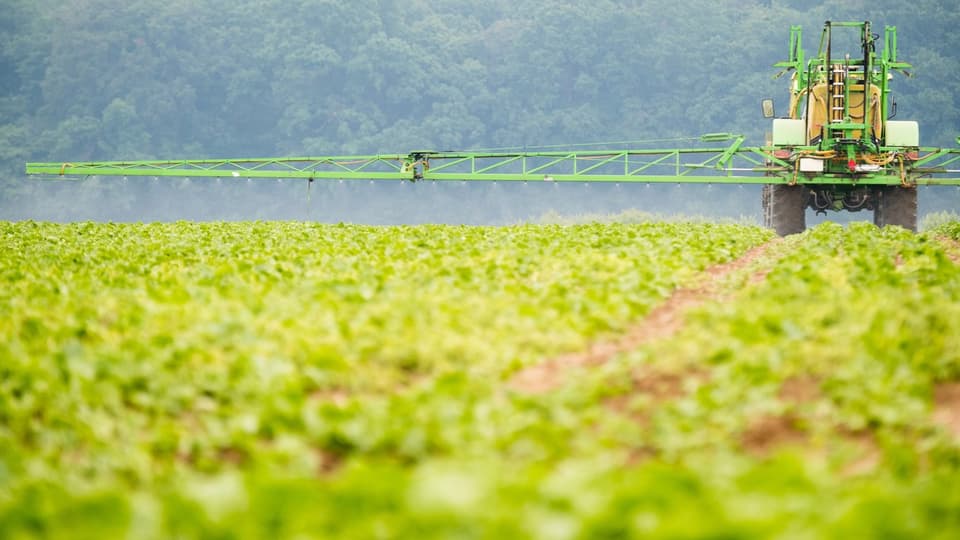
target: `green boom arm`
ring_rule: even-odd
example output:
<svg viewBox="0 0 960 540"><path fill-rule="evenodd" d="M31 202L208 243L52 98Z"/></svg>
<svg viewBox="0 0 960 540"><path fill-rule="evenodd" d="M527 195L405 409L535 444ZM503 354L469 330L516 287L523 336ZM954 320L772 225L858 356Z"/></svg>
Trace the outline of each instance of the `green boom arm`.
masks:
<svg viewBox="0 0 960 540"><path fill-rule="evenodd" d="M895 160L875 171L844 174L815 174L798 172L790 157L771 147L743 147L744 137L730 134L708 134L699 139L706 144L730 141L727 146L675 149L528 151L508 152L448 152L416 151L405 154L244 159L224 159L26 163L26 174L53 177L118 176L252 178L298 178L311 180L510 181L680 183L763 184L834 184L889 185L909 184L926 185L960 185L960 149L920 148L903 160Z"/></svg>

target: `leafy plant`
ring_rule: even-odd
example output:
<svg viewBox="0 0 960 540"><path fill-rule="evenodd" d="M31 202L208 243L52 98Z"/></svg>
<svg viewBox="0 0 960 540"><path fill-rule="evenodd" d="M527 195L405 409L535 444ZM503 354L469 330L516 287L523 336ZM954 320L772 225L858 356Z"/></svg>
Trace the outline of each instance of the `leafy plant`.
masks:
<svg viewBox="0 0 960 540"><path fill-rule="evenodd" d="M823 225L768 246L766 254L714 283L715 294L687 312L681 329L596 365L562 367L555 391L530 395L507 384L517 370L625 333L679 288L703 288L706 268L735 259L773 235L760 228L730 224L688 223L597 224L494 227L374 227L288 223L57 224L24 222L0 225L0 537L482 537L581 538L641 536L668 537L872 536L953 537L960 527L953 487L960 478L957 435L937 420L945 392L960 376L959 271L935 237L864 225Z"/></svg>

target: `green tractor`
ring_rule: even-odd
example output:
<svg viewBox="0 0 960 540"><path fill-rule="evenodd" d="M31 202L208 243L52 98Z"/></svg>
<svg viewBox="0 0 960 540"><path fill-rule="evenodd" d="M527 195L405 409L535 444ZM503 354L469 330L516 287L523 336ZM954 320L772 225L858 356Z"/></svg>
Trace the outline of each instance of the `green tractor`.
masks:
<svg viewBox="0 0 960 540"><path fill-rule="evenodd" d="M822 32L817 55L806 62L801 44L801 27L791 27L789 60L775 64L784 69L778 76L791 72L789 117L773 119L771 146L772 154L794 171L788 182L765 185L761 194L765 224L783 235L801 232L805 227L805 209L811 208L818 212L873 210L876 226L896 225L915 231L917 226L917 177L925 172L919 146L919 129L916 121L896 120L896 102L891 98L889 84L895 71L908 75L909 64L898 60L896 27L886 26L882 53L875 51L880 35L872 33L869 22L827 22ZM855 57L848 53L838 55L834 49L834 34L840 31L857 32L860 49ZM764 100L764 116L773 117L772 101Z"/></svg>

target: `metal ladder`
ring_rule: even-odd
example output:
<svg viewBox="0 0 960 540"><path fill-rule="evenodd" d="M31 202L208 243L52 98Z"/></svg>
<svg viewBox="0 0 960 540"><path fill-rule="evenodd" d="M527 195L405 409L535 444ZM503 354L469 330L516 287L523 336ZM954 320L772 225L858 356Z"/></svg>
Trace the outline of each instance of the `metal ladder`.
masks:
<svg viewBox="0 0 960 540"><path fill-rule="evenodd" d="M847 76L847 69L845 65L841 64L833 64L831 68L829 118L829 123L834 124L843 123L846 118L846 97L845 84ZM838 130L833 133L833 137L843 137L843 132Z"/></svg>

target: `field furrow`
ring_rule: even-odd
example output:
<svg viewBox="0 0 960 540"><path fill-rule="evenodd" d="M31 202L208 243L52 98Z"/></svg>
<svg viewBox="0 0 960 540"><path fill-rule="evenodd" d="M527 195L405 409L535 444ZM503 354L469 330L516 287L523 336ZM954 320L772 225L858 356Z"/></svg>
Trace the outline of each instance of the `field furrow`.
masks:
<svg viewBox="0 0 960 540"><path fill-rule="evenodd" d="M747 282L754 283L764 279L773 261L764 257L777 240L772 240L753 248L737 259L708 267L692 280L693 284L678 288L646 314L640 322L632 325L621 334L611 339L591 343L585 350L564 354L520 370L508 382L508 386L521 392L540 393L552 390L562 384L563 378L572 368L602 364L616 356L654 340L669 339L682 327L685 312L709 300L714 300L721 296L727 298L733 295L735 284L730 281L731 276L742 272L749 267ZM758 259L763 261L759 268L753 268Z"/></svg>

